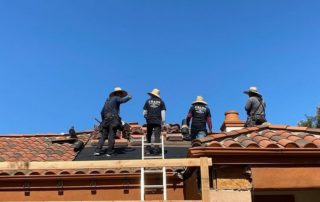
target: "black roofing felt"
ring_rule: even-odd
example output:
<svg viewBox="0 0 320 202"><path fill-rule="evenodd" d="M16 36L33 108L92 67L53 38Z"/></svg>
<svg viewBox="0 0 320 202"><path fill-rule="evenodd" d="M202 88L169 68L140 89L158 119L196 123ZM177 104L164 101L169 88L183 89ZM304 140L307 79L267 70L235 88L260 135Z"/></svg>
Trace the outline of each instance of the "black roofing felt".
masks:
<svg viewBox="0 0 320 202"><path fill-rule="evenodd" d="M121 160L140 159L142 158L141 153L141 147L132 147L120 148L116 148L114 154L113 152L112 156L108 157L104 154L102 154L99 156L95 156L93 155L95 148L96 147L86 147L79 153L75 159L75 161L96 160ZM169 147L165 148L165 158L186 158L188 150L189 147Z"/></svg>

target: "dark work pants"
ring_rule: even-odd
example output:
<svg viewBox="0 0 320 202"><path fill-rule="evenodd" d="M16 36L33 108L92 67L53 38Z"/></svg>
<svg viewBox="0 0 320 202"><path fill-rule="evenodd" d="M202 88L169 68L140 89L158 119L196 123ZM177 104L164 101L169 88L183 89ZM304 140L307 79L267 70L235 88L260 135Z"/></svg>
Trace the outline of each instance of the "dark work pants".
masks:
<svg viewBox="0 0 320 202"><path fill-rule="evenodd" d="M102 134L100 138L97 146L95 152L101 152L106 138L108 137L108 148L107 153L110 154L111 154L113 149L114 149L115 142L115 138L116 132L120 125L119 121L117 119L113 119L115 120L112 120L108 123L103 126Z"/></svg>
<svg viewBox="0 0 320 202"><path fill-rule="evenodd" d="M153 132L155 136L155 143L160 143L161 126L160 124L147 124L147 142L150 143L151 143L151 138Z"/></svg>

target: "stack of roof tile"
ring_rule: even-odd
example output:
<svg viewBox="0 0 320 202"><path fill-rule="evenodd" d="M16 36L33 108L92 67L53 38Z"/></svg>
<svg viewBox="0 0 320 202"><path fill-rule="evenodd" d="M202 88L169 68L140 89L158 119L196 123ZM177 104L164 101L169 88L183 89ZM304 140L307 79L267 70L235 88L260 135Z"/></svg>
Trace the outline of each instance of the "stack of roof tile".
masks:
<svg viewBox="0 0 320 202"><path fill-rule="evenodd" d="M180 125L178 124L169 124L167 130L167 132L166 137L167 141L183 141L183 136L180 131Z"/></svg>
<svg viewBox="0 0 320 202"><path fill-rule="evenodd" d="M140 146L142 144L141 139L142 141L142 137L146 136L145 135L144 129L145 131L146 129L142 127L142 126L137 123L129 123L130 127L131 127L130 144L132 146Z"/></svg>

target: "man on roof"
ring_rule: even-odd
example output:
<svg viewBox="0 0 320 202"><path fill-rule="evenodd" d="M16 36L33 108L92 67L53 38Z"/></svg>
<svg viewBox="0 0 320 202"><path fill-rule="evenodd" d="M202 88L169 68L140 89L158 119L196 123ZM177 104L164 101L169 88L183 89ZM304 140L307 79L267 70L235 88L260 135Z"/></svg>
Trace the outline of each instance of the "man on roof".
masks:
<svg viewBox="0 0 320 202"><path fill-rule="evenodd" d="M249 96L249 97L246 103L245 108L248 118L247 116L247 120L245 126L248 127L259 125L260 125L267 121L265 117L266 116L265 111L266 105L264 101L263 100L262 96L259 92L257 88L258 87L251 87L247 90L243 92Z"/></svg>
<svg viewBox="0 0 320 202"><path fill-rule="evenodd" d="M161 128L162 127L160 126L165 124L165 117L166 107L164 102L161 98L160 95L160 91L157 89L153 89L152 91L148 93L150 97L147 100L144 105L143 110L143 114L146 120L147 126L147 142L151 144L151 139L152 133L154 133L155 143L160 143ZM160 154L160 148L156 144L154 154ZM147 145L147 151L148 153L152 153L151 147Z"/></svg>
<svg viewBox="0 0 320 202"><path fill-rule="evenodd" d="M191 128L191 140L204 137L209 133L212 133L212 125L211 114L210 110L207 105L207 104L202 96L197 96L196 101L193 102L191 106L187 115L187 124L189 127L190 123L191 118L192 119ZM208 132L206 126L206 125L208 125Z"/></svg>
<svg viewBox="0 0 320 202"><path fill-rule="evenodd" d="M102 128L102 134L94 153L95 157L101 155L103 146L106 138L108 137L108 147L106 156L111 156L113 152L115 141L114 139L116 135L116 131L121 128L122 124L120 114L120 105L127 102L132 98L127 92L123 90L119 87L117 87L109 94L109 98L106 101L102 109L101 113L102 123L101 122Z"/></svg>

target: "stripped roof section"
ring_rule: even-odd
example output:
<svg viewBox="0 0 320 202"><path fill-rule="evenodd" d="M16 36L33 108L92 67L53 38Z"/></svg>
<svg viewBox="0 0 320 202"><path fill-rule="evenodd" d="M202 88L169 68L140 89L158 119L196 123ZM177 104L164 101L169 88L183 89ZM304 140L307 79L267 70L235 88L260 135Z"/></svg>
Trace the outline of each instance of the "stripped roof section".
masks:
<svg viewBox="0 0 320 202"><path fill-rule="evenodd" d="M263 125L256 127L250 127L223 133L218 133L209 135L205 138L197 139L192 142L192 147L201 146L209 147L226 148L320 148L320 129L309 128L303 127L299 127L284 125Z"/></svg>

